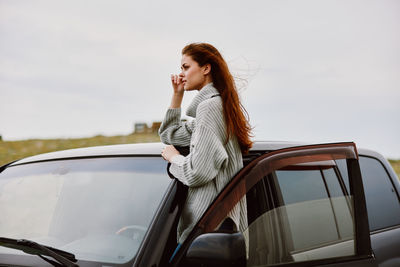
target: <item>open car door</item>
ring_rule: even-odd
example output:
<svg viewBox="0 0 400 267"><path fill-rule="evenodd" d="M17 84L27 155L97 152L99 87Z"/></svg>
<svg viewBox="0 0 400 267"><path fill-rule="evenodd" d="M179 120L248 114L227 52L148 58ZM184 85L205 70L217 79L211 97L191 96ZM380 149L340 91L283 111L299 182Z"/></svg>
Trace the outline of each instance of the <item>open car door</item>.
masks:
<svg viewBox="0 0 400 267"><path fill-rule="evenodd" d="M224 189L205 213L172 261L171 266L272 266L276 265L283 266L376 266L371 248L367 213L356 147L354 143L327 144L293 147L266 153L254 160L241 170ZM234 232L218 231L218 227L226 218L228 213L242 198L246 198L248 228L242 232ZM347 166L347 176L341 174L336 165L339 161Z"/></svg>

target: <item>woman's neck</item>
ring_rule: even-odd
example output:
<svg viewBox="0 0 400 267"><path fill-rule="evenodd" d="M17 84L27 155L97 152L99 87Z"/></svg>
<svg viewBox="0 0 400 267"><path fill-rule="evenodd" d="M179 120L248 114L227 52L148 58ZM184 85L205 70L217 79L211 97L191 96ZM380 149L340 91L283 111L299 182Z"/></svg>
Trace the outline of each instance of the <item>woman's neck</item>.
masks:
<svg viewBox="0 0 400 267"><path fill-rule="evenodd" d="M207 75L204 82L200 88L198 89L199 91L208 84L212 83L213 81L211 77L212 76Z"/></svg>

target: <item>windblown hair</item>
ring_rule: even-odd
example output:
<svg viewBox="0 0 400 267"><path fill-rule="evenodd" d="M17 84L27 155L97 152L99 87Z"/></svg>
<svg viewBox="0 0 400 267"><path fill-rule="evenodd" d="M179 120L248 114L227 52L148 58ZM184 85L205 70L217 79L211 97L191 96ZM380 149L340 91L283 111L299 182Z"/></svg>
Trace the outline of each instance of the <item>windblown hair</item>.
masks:
<svg viewBox="0 0 400 267"><path fill-rule="evenodd" d="M243 154L247 154L253 143L250 139L251 133L251 127L248 120L248 114L244 107L241 105L235 82L223 57L215 47L207 43L193 43L186 46L182 49L182 55L190 56L201 67L207 64L211 64L211 74L214 87L218 90L222 99L224 117L226 125L227 137L226 143L227 143L231 135L236 136L242 152Z"/></svg>

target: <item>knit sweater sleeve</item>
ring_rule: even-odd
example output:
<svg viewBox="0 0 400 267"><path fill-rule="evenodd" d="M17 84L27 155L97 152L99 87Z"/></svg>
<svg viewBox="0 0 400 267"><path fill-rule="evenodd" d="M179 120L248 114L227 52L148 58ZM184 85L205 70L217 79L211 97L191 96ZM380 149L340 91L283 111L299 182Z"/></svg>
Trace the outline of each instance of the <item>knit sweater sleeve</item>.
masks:
<svg viewBox="0 0 400 267"><path fill-rule="evenodd" d="M172 108L168 109L164 119L160 127L159 132L160 138L162 142L169 145L182 146L189 146L190 144L191 136L195 126L196 121L194 119L188 122L181 122L181 108Z"/></svg>
<svg viewBox="0 0 400 267"><path fill-rule="evenodd" d="M220 170L223 165L227 164L228 156L222 142L215 134L215 133L205 126L198 125L194 134L190 154L185 157L181 155L174 156L171 160L170 172L179 180L186 185L190 187L196 187L201 186L213 180Z"/></svg>

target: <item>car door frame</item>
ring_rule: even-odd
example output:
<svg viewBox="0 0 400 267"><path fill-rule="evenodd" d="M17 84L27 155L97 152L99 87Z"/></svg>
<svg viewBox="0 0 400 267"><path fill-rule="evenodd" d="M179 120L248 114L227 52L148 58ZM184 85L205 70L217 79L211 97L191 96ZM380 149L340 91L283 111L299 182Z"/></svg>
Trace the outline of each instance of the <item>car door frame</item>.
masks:
<svg viewBox="0 0 400 267"><path fill-rule="evenodd" d="M362 183L360 168L358 162L358 155L356 145L350 141L345 143L338 143L300 146L281 149L266 153L258 157L252 161L238 173L216 198L196 225L191 233L183 244L172 262L172 266L179 266L179 265L191 243L196 237L204 233L213 232L225 217L228 212L247 192L253 186L267 174L286 166L311 162L323 161L341 159L346 159L350 183L350 190L354 200L355 246L355 255L302 262L293 262L285 264L280 264L280 266L326 266L332 264L341 264L341 266L350 266L345 263L351 260L351 266L372 266L376 266L371 246L364 193Z"/></svg>

